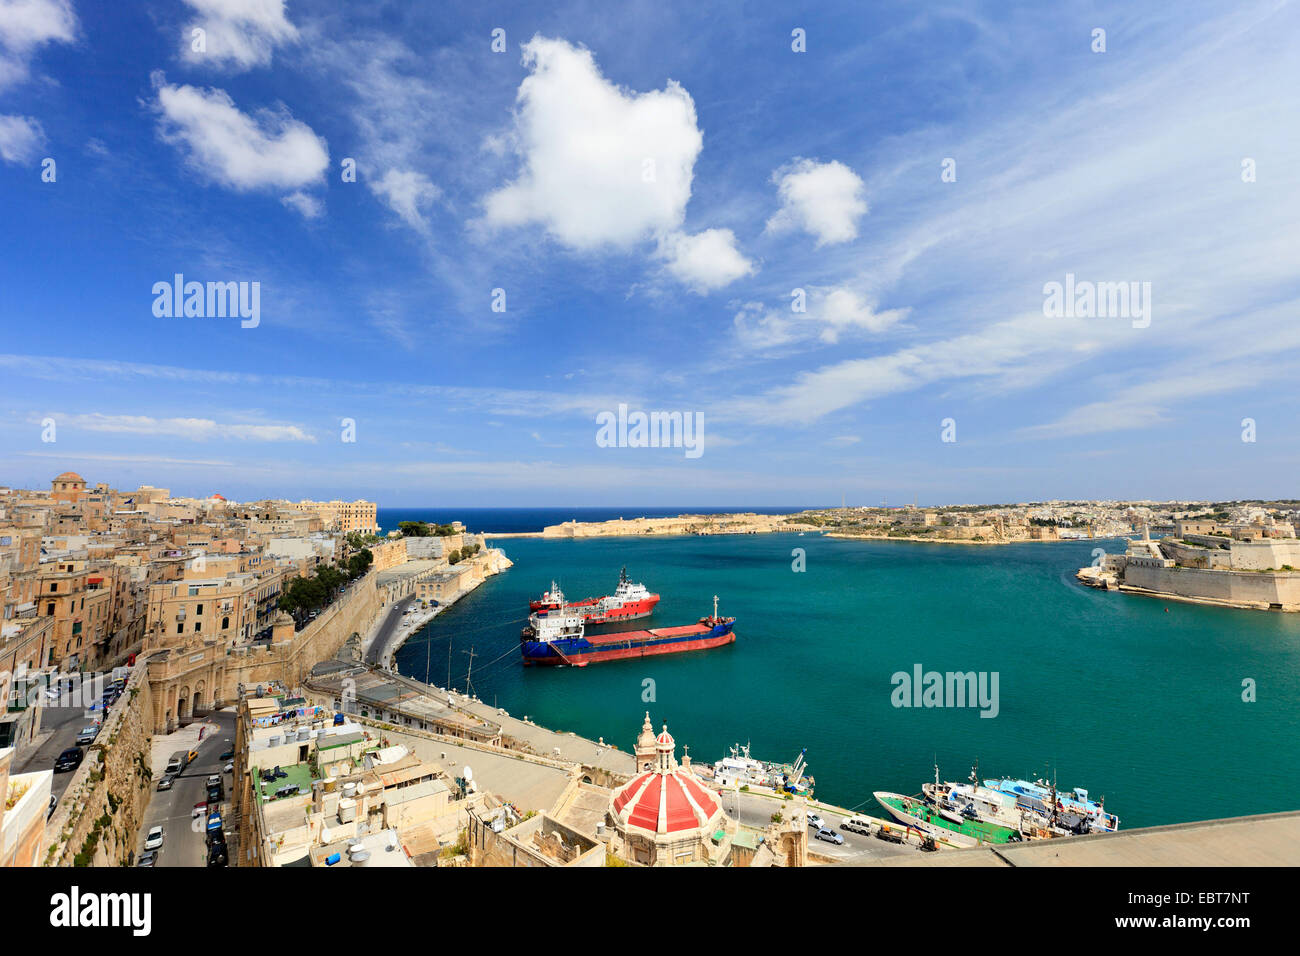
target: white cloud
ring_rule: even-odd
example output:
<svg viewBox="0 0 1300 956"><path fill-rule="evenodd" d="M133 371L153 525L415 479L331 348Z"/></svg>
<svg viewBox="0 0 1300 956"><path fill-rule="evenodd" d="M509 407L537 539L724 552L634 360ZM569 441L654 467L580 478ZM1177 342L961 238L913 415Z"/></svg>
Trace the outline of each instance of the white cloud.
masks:
<svg viewBox="0 0 1300 956"><path fill-rule="evenodd" d="M844 287L836 287L829 290L813 289L808 292L806 312L796 312L788 305L783 309L770 310L758 302L747 302L734 317L733 324L738 343L746 351L762 352L784 346L807 345L815 338L826 344L837 344L844 333L862 330L871 333L882 333L893 327L907 314L907 310L876 311L871 302L857 292Z"/></svg>
<svg viewBox="0 0 1300 956"><path fill-rule="evenodd" d="M821 333L822 340L829 343L837 343L840 333L848 329L859 328L876 333L883 332L898 322L906 313L902 310L892 310L877 313L872 306L854 291L843 288L835 288L825 295L820 303L819 318L826 324Z"/></svg>
<svg viewBox="0 0 1300 956"><path fill-rule="evenodd" d="M523 46L523 62L531 71L519 86L512 143L524 166L516 180L485 197L486 223L500 227L539 224L564 245L579 250L631 246L649 237L666 235L680 228L691 192L694 165L703 143L692 98L678 83L669 80L663 90L638 93L621 88L602 76L590 51L561 40L536 36Z"/></svg>
<svg viewBox="0 0 1300 956"><path fill-rule="evenodd" d="M796 158L792 163L773 172L773 182L777 184L782 206L767 222L767 230L774 233L799 228L817 238L817 246L846 242L857 238L857 222L869 210L863 195L865 190L863 180L848 167L837 161L819 163L810 159Z"/></svg>
<svg viewBox="0 0 1300 956"><path fill-rule="evenodd" d="M284 205L297 211L306 219L313 219L318 218L323 214L324 204L319 198L301 191L296 191L283 197L281 201Z"/></svg>
<svg viewBox="0 0 1300 956"><path fill-rule="evenodd" d="M323 174L329 162L327 143L303 122L294 119L286 110L261 110L253 117L239 110L225 90L166 84L157 72L153 78L158 91L159 132L163 140L183 150L191 167L220 185L239 191L264 189L294 191L323 182Z"/></svg>
<svg viewBox="0 0 1300 956"><path fill-rule="evenodd" d="M420 232L427 232L429 226L420 209L438 198L442 191L425 175L414 171L389 169L380 180L370 182L370 189L379 196L410 226Z"/></svg>
<svg viewBox="0 0 1300 956"><path fill-rule="evenodd" d="M186 25L182 41L182 55L191 63L208 63L237 70L245 70L270 64L274 47L297 39L298 32L285 15L285 0L183 0L199 17ZM197 27L204 31L204 48L201 52L194 49L193 31Z"/></svg>
<svg viewBox="0 0 1300 956"><path fill-rule="evenodd" d="M155 418L147 416L92 414L80 415L51 414L60 426L99 432L175 437L196 441L219 440L316 442L316 438L297 425L269 424L223 423L208 419L192 418Z"/></svg>
<svg viewBox="0 0 1300 956"><path fill-rule="evenodd" d="M24 163L34 160L45 139L41 124L33 118L14 115L0 115L0 159L13 163Z"/></svg>
<svg viewBox="0 0 1300 956"><path fill-rule="evenodd" d="M55 42L71 43L75 41L78 22L69 0L0 0L0 90L28 78L30 70L30 62L37 49L44 44Z"/></svg>
<svg viewBox="0 0 1300 956"><path fill-rule="evenodd" d="M700 294L722 287L755 271L754 264L739 252L733 232L729 229L712 228L693 235L677 233L664 237L660 244L660 255L666 259L667 269L681 282Z"/></svg>

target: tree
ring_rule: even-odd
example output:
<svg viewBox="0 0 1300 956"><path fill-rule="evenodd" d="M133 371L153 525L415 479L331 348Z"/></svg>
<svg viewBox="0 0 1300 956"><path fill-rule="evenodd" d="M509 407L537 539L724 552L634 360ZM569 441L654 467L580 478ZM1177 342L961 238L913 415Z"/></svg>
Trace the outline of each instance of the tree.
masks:
<svg viewBox="0 0 1300 956"><path fill-rule="evenodd" d="M369 569L373 561L373 554L367 549L363 549L350 556L348 563L348 571L351 577L358 578L364 575Z"/></svg>
<svg viewBox="0 0 1300 956"><path fill-rule="evenodd" d="M460 562L462 556L460 550L454 549L448 553L447 558L449 564L454 565Z"/></svg>
<svg viewBox="0 0 1300 956"><path fill-rule="evenodd" d="M398 524L399 529L403 536L410 537L426 537L432 535L428 523L417 521L403 521Z"/></svg>

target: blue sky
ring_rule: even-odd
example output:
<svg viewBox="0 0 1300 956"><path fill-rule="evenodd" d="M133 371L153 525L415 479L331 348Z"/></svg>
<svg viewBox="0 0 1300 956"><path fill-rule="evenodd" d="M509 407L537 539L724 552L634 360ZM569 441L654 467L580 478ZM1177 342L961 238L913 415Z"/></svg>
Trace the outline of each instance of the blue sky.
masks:
<svg viewBox="0 0 1300 956"><path fill-rule="evenodd" d="M1057 498L1296 497L1295 357L1300 346L1300 126L1296 119L1300 15L1294 3L707 4L690 3L428 4L257 0L0 0L0 483L39 487L65 468L124 488L147 482L192 495L370 497L385 505L511 505L988 502ZM618 407L702 414L703 455L689 459L680 448L599 447L595 416ZM188 280L258 282L261 320L155 316L153 287L179 272ZM1078 281L1150 283L1150 320L1045 315L1045 283Z"/></svg>

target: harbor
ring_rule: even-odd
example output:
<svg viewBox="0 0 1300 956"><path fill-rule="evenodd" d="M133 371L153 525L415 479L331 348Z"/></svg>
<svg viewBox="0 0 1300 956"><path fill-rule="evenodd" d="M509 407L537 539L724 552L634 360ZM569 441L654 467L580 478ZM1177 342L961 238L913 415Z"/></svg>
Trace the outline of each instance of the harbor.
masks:
<svg viewBox="0 0 1300 956"><path fill-rule="evenodd" d="M508 547L514 568L483 583L410 638L393 659L400 674L463 691L468 675L479 698L546 726L566 728L590 739L611 739L610 715L648 705L668 711L693 750L712 764L740 740L766 759L790 760L806 747L815 772L817 801L888 817L870 798L875 791L914 795L933 774L933 764L965 769L976 759L996 773L1033 780L1052 771L1105 797L1129 829L1203 819L1212 809L1161 799L1165 791L1204 786L1196 770L1205 747L1220 755L1225 769L1213 782L1213 800L1251 814L1286 810L1289 788L1300 784L1300 764L1289 754L1267 754L1276 771L1262 786L1247 785L1261 725L1282 732L1290 719L1280 701L1300 697L1291 651L1300 631L1292 616L1248 616L1222 609L1126 600L1077 585L1071 572L1091 557L1092 541L1063 541L1046 550L1029 543L992 549L925 549L790 533L740 537L598 538L579 543L521 538ZM529 605L556 579L567 594L606 595L624 564L662 600L636 627L696 620L718 594L720 611L737 615L736 643L698 652L574 667L520 667L518 634ZM899 709L890 703L890 674L912 669L920 643L929 648L923 661L961 666L978 654L982 667L1000 673L1002 712L993 721L961 708ZM1269 682L1278 696L1245 705L1236 685L1225 687L1213 675L1241 672ZM1052 634L1061 648L1088 647L1087 655L1027 652L1017 634ZM1198 744L1159 730L1191 720L1204 729ZM1171 691L1152 694L1144 672L1158 659ZM808 571L791 571L791 550L805 548ZM1130 700L1143 700L1143 720L1128 717ZM789 608L806 608L793 631Z"/></svg>

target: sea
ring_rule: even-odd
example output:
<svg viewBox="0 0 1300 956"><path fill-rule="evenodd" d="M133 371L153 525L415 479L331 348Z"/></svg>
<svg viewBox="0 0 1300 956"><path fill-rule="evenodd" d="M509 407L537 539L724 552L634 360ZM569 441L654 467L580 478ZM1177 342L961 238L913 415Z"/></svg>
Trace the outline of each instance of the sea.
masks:
<svg viewBox="0 0 1300 956"><path fill-rule="evenodd" d="M980 777L1054 778L1062 789L1084 787L1130 827L1296 809L1300 775L1300 615L1206 607L1083 588L1073 576L1102 550L1121 551L1123 540L1097 540L981 546L834 539L818 534L599 538L586 540L498 539L515 566L464 597L409 640L395 656L401 673L471 692L517 716L630 749L647 711L696 762L714 762L742 743L759 759L787 762L805 750L819 800L878 814L872 791L915 792L938 771L944 780L965 780L976 765ZM737 619L735 644L708 651L571 668L523 668L517 648L529 601L557 580L572 599L611 593L622 567L662 597L652 617L624 626L649 627L691 623L714 609ZM534 531L556 522L710 511L683 507L656 511L625 509L382 509L379 523L389 529L399 520L462 521L473 531ZM918 665L922 672L977 673L991 692L996 674L997 712L981 706L901 706L901 675L913 676ZM779 513L799 508L735 509Z"/></svg>

